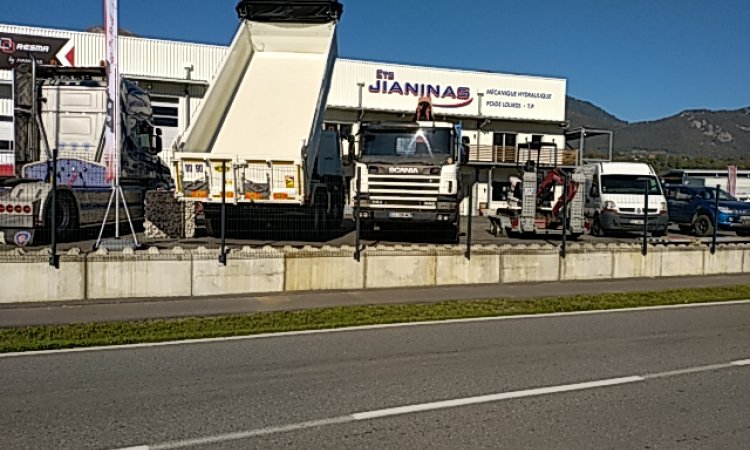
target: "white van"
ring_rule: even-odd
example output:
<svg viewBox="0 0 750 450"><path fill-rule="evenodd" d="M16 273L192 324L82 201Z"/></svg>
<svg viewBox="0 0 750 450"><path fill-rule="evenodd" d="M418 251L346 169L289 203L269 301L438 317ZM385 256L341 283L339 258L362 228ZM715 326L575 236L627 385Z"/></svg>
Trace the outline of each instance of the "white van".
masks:
<svg viewBox="0 0 750 450"><path fill-rule="evenodd" d="M585 216L592 235L603 236L612 232L635 231L643 231L644 222L645 182L649 184L648 215L648 229L652 236L659 237L666 235L669 218L666 199L660 181L650 164L642 163L610 162L600 162L585 166L587 193L585 207Z"/></svg>

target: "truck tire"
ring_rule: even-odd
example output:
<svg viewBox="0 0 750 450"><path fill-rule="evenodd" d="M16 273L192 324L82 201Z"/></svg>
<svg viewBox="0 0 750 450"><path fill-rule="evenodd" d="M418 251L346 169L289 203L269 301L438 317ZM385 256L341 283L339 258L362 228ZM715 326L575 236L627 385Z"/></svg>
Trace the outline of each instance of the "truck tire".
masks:
<svg viewBox="0 0 750 450"><path fill-rule="evenodd" d="M331 194L331 209L328 215L328 222L327 226L329 234L333 234L337 232L341 229L343 221L343 203L344 199L342 190L339 188L335 188Z"/></svg>
<svg viewBox="0 0 750 450"><path fill-rule="evenodd" d="M606 231L602 228L600 218L597 214L594 218L591 228L591 234L598 237L603 237L607 235Z"/></svg>
<svg viewBox="0 0 750 450"><path fill-rule="evenodd" d="M653 237L659 238L663 237L667 235L667 229L665 228L663 229L655 230L651 233Z"/></svg>
<svg viewBox="0 0 750 450"><path fill-rule="evenodd" d="M446 231L446 242L453 244L459 244L460 240L460 228L458 224L454 225L450 225Z"/></svg>
<svg viewBox="0 0 750 450"><path fill-rule="evenodd" d="M46 207L44 227L41 231L42 241L47 242L51 241L53 226L57 229L57 238L62 241L68 241L80 237L80 220L76 201L72 194L64 191L58 191L57 196L57 202L54 222L52 216L51 197Z"/></svg>
<svg viewBox="0 0 750 450"><path fill-rule="evenodd" d="M314 241L324 239L327 235L327 230L329 221L327 203L328 202L327 193L325 190L320 189L315 192L313 205L311 205L308 223L303 226L303 239Z"/></svg>
<svg viewBox="0 0 750 450"><path fill-rule="evenodd" d="M220 237L221 229L221 217L220 210L217 208L204 205L203 207L204 211L204 219L206 228L206 232L208 236L213 237Z"/></svg>
<svg viewBox="0 0 750 450"><path fill-rule="evenodd" d="M706 213L702 213L697 215L693 222L693 229L696 235L701 237L705 237L713 235L714 228L713 221Z"/></svg>

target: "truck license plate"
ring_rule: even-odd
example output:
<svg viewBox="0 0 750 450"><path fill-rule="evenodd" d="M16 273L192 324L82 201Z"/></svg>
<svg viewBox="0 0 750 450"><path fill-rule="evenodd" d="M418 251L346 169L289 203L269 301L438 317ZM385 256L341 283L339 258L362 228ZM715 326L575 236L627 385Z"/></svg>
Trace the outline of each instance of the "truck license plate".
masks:
<svg viewBox="0 0 750 450"><path fill-rule="evenodd" d="M634 219L630 221L632 222L630 223L638 225L643 225L644 223L645 222L641 219Z"/></svg>
<svg viewBox="0 0 750 450"><path fill-rule="evenodd" d="M408 212L390 212L389 215L390 218L397 218L408 219L412 218L412 213Z"/></svg>

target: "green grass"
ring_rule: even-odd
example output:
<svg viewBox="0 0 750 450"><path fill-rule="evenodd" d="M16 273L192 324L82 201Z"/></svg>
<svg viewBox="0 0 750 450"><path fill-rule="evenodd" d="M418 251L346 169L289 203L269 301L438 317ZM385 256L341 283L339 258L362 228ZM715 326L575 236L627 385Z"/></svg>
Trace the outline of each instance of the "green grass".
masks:
<svg viewBox="0 0 750 450"><path fill-rule="evenodd" d="M0 329L0 352L10 352L138 343L200 338L220 337L289 331L336 328L349 326L483 317L615 309L623 308L727 301L750 298L750 285L740 285L715 288L685 289L649 292L623 293L528 299L495 299L475 301L449 301L430 304L413 304L339 307L307 310L179 319L167 319L125 322L75 324L55 326L37 326Z"/></svg>

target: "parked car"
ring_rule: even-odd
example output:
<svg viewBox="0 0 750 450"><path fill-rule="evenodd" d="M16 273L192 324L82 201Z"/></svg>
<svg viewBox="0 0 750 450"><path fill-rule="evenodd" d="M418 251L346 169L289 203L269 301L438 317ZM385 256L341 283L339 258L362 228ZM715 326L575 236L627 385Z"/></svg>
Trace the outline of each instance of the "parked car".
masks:
<svg viewBox="0 0 750 450"><path fill-rule="evenodd" d="M649 164L628 162L600 162L583 166L586 177L585 217L590 224L591 235L604 236L610 233L633 231L640 232L644 226L645 187L648 183L648 229L654 237L661 237L667 234L668 218L668 205L663 193L662 186L654 170Z"/></svg>
<svg viewBox="0 0 750 450"><path fill-rule="evenodd" d="M692 233L699 236L708 236L713 234L715 222L718 222L718 229L736 231L738 236L750 236L750 204L739 200L722 190L712 187L706 187L675 185L666 185L665 188L668 204L670 222L677 224L683 232ZM719 199L718 218L715 221L716 195Z"/></svg>

